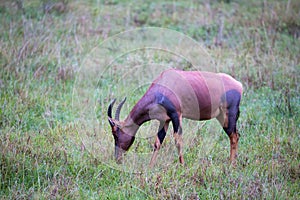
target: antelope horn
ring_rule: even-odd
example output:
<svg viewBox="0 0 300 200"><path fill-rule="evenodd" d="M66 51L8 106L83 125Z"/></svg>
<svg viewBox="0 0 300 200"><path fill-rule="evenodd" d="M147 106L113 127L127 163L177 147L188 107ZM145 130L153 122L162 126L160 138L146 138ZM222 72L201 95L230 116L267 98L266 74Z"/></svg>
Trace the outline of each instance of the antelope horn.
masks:
<svg viewBox="0 0 300 200"><path fill-rule="evenodd" d="M117 99L113 99L108 108L108 113L107 111L108 117L112 118L112 109L114 104L116 100Z"/></svg>
<svg viewBox="0 0 300 200"><path fill-rule="evenodd" d="M119 121L120 113L122 107L126 100L126 96L123 101L119 104L116 110L115 119Z"/></svg>

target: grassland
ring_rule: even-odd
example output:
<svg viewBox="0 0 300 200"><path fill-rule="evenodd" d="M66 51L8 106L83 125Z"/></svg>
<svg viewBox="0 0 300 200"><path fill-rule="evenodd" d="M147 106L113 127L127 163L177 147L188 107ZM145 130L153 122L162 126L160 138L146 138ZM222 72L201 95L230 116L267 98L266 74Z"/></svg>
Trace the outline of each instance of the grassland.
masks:
<svg viewBox="0 0 300 200"><path fill-rule="evenodd" d="M233 1L127 1L119 0L95 1L18 1L0 1L0 4L0 137L0 199L201 199L300 199L300 99L299 95L300 59L300 4L297 0L279 1ZM153 121L144 125L139 131L135 142L122 165L117 165L113 159L113 142L106 116L106 109L111 99L116 97L119 101L125 96L129 97L120 115L123 119L145 91L154 77L163 70L171 67L187 70L198 69L229 73L244 84L244 93L241 105L241 114L238 126L241 134L238 163L235 168L229 165L229 139L215 120L204 122L184 121L185 166L178 164L172 134L168 133L154 169L148 169L147 165L150 159L157 123Z"/></svg>

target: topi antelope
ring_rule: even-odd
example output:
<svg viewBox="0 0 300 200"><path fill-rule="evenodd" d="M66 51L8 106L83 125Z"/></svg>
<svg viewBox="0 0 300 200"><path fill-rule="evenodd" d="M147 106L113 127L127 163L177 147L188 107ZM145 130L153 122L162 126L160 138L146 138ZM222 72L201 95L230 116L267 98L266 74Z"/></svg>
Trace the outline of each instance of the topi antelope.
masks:
<svg viewBox="0 0 300 200"><path fill-rule="evenodd" d="M232 164L236 163L239 135L236 125L239 115L239 106L243 88L242 84L227 74L195 71L185 71L170 69L161 73L153 82L145 94L137 103L133 108L127 118L121 122L119 118L121 109L126 99L126 98L119 104L116 110L115 119L112 118L112 109L116 100L114 99L110 104L108 108L108 118L112 131L115 142L115 155L117 162L120 162L123 156L123 153L127 151L133 143L138 129L144 122L155 119L160 122L159 128L154 145L154 149L150 164L151 168L155 163L158 152L163 142L170 122L172 122L174 133L175 144L178 151L180 163L184 163L182 148L183 148L182 131L182 118L197 120L206 120L214 118L218 120L229 137L230 141L230 160Z"/></svg>

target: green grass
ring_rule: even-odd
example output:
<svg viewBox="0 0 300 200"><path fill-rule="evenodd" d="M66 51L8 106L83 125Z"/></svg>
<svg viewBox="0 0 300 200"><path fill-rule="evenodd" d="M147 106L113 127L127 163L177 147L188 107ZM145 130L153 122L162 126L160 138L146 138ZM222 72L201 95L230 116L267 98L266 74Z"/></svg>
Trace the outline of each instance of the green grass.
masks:
<svg viewBox="0 0 300 200"><path fill-rule="evenodd" d="M131 2L119 0L99 1L37 1L0 2L0 9L0 153L0 199L7 199L207 199L300 199L300 193L300 100L299 96L300 58L300 27L299 4L297 0L260 2L256 1L174 1L143 1ZM112 98L117 98L119 103L124 96L129 97L121 113L122 120L145 91L155 76L170 67L187 70L204 69L228 73L243 83L244 93L241 105L241 114L238 124L240 132L239 155L236 169L229 165L229 140L216 121L199 122L184 120L184 156L186 163L182 167L177 160L177 154L170 128L154 169L148 169L157 122L146 123L140 129L123 165L117 165L113 158L114 145L106 115L107 107ZM143 43L156 48L142 48ZM144 28L156 26L164 29ZM199 47L203 44L205 52Z"/></svg>

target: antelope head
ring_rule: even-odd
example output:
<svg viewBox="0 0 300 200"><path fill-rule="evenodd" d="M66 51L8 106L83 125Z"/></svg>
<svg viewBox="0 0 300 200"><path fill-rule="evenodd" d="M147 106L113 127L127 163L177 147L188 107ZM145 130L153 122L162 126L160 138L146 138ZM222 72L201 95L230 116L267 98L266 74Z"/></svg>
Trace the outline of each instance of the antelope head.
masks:
<svg viewBox="0 0 300 200"><path fill-rule="evenodd" d="M108 108L108 120L111 127L115 143L115 158L118 164L122 161L122 157L124 153L128 150L134 141L135 137L131 134L125 132L125 123L124 121L120 121L119 116L120 118L120 112L124 103L125 103L126 99L125 97L124 99L118 106L116 110L115 116L114 120L112 117L112 109L116 99L113 100L110 104Z"/></svg>

